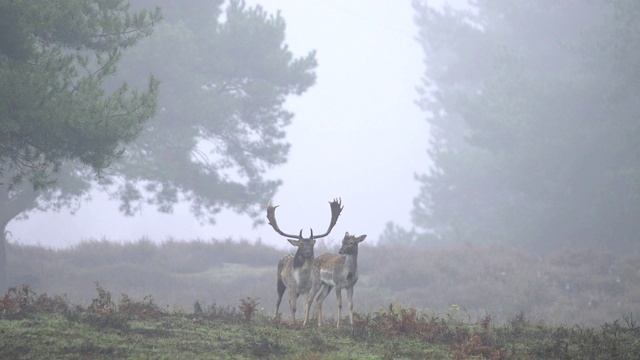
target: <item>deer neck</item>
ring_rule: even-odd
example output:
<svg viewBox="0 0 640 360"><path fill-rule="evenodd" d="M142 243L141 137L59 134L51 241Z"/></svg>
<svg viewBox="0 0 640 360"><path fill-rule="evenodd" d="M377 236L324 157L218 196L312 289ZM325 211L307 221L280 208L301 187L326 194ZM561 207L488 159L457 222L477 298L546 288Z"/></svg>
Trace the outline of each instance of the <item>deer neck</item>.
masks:
<svg viewBox="0 0 640 360"><path fill-rule="evenodd" d="M345 259L344 266L348 273L355 273L357 270L357 257L358 253L357 248L351 253L343 255Z"/></svg>
<svg viewBox="0 0 640 360"><path fill-rule="evenodd" d="M301 254L296 253L294 257L292 267L295 268L301 268L305 266L306 265L310 265L313 261L314 255L313 257L313 253L310 258L306 258Z"/></svg>

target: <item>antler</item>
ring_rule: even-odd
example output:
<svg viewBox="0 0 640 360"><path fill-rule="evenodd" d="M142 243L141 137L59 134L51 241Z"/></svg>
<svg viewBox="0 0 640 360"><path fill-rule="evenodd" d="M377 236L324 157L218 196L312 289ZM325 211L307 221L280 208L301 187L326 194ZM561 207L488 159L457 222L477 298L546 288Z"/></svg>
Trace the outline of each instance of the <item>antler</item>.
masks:
<svg viewBox="0 0 640 360"><path fill-rule="evenodd" d="M313 235L313 231L311 228L310 232L311 234L309 239L316 239L324 237L328 235L336 224L339 216L343 208L341 204L341 198L339 198L329 202L331 209L332 214L330 224L327 230L324 234L318 235ZM275 210L280 205L273 206L269 201L267 209L267 218L269 223L276 232L281 235L285 237L302 239L302 228L300 231L299 235L295 235L284 233L279 227L276 220L275 215Z"/></svg>
<svg viewBox="0 0 640 360"><path fill-rule="evenodd" d="M281 231L277 224L277 222L275 216L275 212L276 208L280 205L273 206L270 201L268 204L267 211L267 218L269 222L269 223L277 233L285 237L294 238L298 238L298 239L302 238L302 229L300 230L300 234L298 235L293 235L285 233Z"/></svg>
<svg viewBox="0 0 640 360"><path fill-rule="evenodd" d="M343 208L341 204L341 198L338 198L329 203L331 208L331 213L332 213L330 225L325 233L320 235L313 235L313 231L311 229L311 239L316 239L324 237L328 235L336 224L339 216Z"/></svg>

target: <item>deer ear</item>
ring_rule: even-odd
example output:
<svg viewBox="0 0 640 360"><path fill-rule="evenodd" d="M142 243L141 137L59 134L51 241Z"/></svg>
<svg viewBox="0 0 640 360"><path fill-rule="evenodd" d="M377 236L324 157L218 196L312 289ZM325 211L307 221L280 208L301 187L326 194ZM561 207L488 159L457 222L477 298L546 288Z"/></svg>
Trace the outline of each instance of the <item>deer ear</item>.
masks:
<svg viewBox="0 0 640 360"><path fill-rule="evenodd" d="M364 241L367 235L362 235L356 239L358 240L356 241L360 242Z"/></svg>
<svg viewBox="0 0 640 360"><path fill-rule="evenodd" d="M316 242L316 240L315 239L311 239L310 242L312 246L314 246Z"/></svg>
<svg viewBox="0 0 640 360"><path fill-rule="evenodd" d="M300 246L300 241L298 240L291 239L287 239L291 244L297 247Z"/></svg>

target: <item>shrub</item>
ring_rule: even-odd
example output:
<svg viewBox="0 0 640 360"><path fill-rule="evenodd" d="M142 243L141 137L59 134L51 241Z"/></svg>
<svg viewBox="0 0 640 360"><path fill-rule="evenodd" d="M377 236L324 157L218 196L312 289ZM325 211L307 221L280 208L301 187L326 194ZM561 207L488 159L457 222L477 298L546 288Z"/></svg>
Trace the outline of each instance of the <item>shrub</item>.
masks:
<svg viewBox="0 0 640 360"><path fill-rule="evenodd" d="M256 314L257 308L259 304L258 299L255 299L248 297L245 299L240 299L239 309L243 316L245 322L250 322Z"/></svg>
<svg viewBox="0 0 640 360"><path fill-rule="evenodd" d="M19 287L10 287L0 301L0 313L3 318L12 319L21 318L31 314L45 313L49 314L52 313L65 314L69 309L69 303L66 297L57 295L53 297L49 297L46 293L39 296L31 289L29 285L25 284Z"/></svg>
<svg viewBox="0 0 640 360"><path fill-rule="evenodd" d="M153 298L149 295L145 296L142 301L135 301L130 296L125 293L121 293L121 300L118 306L118 311L128 316L143 320L160 318L166 315L166 314L158 305L154 303Z"/></svg>

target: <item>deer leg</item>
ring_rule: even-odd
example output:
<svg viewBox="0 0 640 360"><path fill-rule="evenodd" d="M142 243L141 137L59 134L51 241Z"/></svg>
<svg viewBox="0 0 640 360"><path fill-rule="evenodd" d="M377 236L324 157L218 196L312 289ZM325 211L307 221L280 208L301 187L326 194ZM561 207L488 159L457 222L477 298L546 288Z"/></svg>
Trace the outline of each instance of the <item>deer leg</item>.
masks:
<svg viewBox="0 0 640 360"><path fill-rule="evenodd" d="M310 314L310 310L313 300L319 289L321 284L317 284L314 282L312 286L312 287L307 295L306 304L305 315L305 319L302 326L306 326L308 322Z"/></svg>
<svg viewBox="0 0 640 360"><path fill-rule="evenodd" d="M336 287L336 294L338 311L337 328L339 328L340 327L341 317L342 303L341 288Z"/></svg>
<svg viewBox="0 0 640 360"><path fill-rule="evenodd" d="M296 311L298 294L297 294L293 291L290 288L290 302L291 314L291 318L292 324L295 324L295 315Z"/></svg>
<svg viewBox="0 0 640 360"><path fill-rule="evenodd" d="M286 287L283 282L279 279L278 278L277 287L277 295L278 295L277 299L275 312L274 319L278 319L279 315L279 307L281 303L282 298L285 291Z"/></svg>
<svg viewBox="0 0 640 360"><path fill-rule="evenodd" d="M326 284L324 284L321 292L316 299L317 307L317 311L316 311L318 319L318 326L321 327L322 325L322 305L323 301L329 293L333 287Z"/></svg>
<svg viewBox="0 0 640 360"><path fill-rule="evenodd" d="M350 287L346 289L349 303L350 321L351 327L353 328L354 323L353 318L353 287Z"/></svg>
<svg viewBox="0 0 640 360"><path fill-rule="evenodd" d="M305 313L303 323L303 327L305 327L307 325L309 318L310 307L311 305L310 299L314 299L313 298L311 295L311 291L306 294L305 305Z"/></svg>

